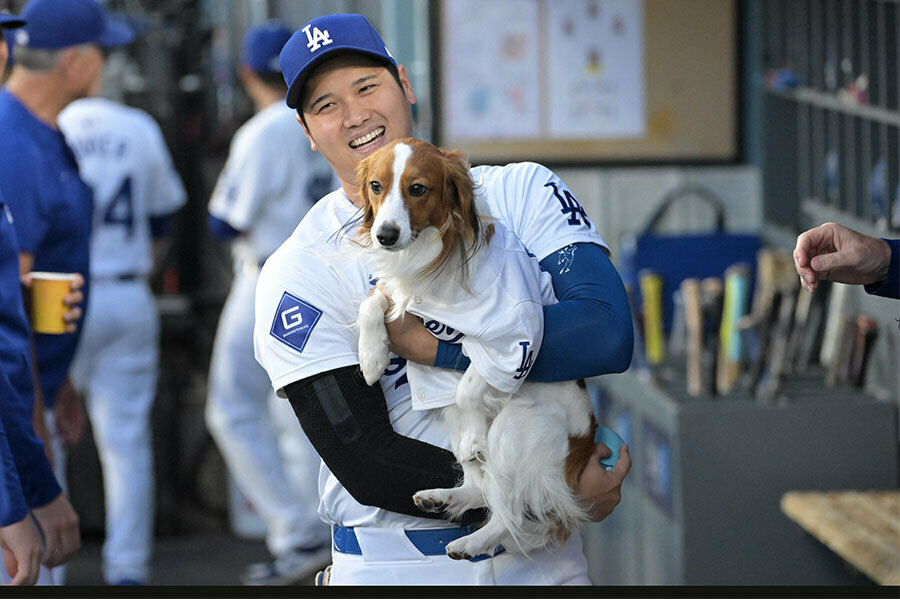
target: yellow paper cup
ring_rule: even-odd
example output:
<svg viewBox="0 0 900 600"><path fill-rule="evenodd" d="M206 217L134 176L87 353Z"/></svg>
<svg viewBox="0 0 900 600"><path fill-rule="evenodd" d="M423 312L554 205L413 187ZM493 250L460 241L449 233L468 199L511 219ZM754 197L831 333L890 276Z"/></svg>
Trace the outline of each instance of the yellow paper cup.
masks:
<svg viewBox="0 0 900 600"><path fill-rule="evenodd" d="M35 333L50 334L66 334L66 326L63 320L63 315L68 311L63 302L64 298L70 291L71 282L76 278L75 274L49 272L31 272L32 285L31 290L32 327Z"/></svg>

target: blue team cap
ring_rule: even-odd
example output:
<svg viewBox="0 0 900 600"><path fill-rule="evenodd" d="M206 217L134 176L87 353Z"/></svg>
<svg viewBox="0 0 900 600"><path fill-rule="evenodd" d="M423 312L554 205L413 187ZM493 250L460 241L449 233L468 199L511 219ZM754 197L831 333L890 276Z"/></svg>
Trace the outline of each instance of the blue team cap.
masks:
<svg viewBox="0 0 900 600"><path fill-rule="evenodd" d="M337 52L359 52L397 67L397 63L391 55L379 34L366 18L358 14L334 14L317 17L293 34L282 50L280 56L281 69L288 87L287 105L292 108L297 108L300 102L300 94L306 78L314 67L326 57Z"/></svg>
<svg viewBox="0 0 900 600"><path fill-rule="evenodd" d="M102 47L113 47L129 44L134 36L130 28L123 23L108 18L100 4L95 0L29 0L22 12L22 18L28 22L23 28L16 32L15 43L22 46L43 49L58 49L88 43L94 43Z"/></svg>
<svg viewBox="0 0 900 600"><path fill-rule="evenodd" d="M25 25L26 21L18 17L9 14L4 12L0 12L0 29L8 29L21 27Z"/></svg>
<svg viewBox="0 0 900 600"><path fill-rule="evenodd" d="M244 64L257 73L276 73L280 72L279 54L286 43L292 35L292 31L276 20L271 20L266 23L251 28L245 33L242 58Z"/></svg>

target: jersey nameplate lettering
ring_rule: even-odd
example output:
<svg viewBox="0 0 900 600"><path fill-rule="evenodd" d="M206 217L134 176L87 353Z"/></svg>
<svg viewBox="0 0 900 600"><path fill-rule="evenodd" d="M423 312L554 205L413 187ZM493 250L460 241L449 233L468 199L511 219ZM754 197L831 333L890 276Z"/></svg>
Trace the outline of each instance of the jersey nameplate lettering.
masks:
<svg viewBox="0 0 900 600"><path fill-rule="evenodd" d="M322 315L322 311L285 291L278 305L270 332L271 335L283 343L299 352L302 352L312 331Z"/></svg>

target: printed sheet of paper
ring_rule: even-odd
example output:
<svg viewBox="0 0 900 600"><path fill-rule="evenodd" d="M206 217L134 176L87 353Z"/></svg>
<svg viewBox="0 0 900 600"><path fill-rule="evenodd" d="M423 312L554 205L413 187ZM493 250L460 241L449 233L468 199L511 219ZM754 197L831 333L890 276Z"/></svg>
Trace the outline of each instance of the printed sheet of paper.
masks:
<svg viewBox="0 0 900 600"><path fill-rule="evenodd" d="M445 134L452 139L536 138L540 136L540 113L541 99L538 44L539 27L538 16L538 0L452 0L442 3L443 19L443 85Z"/></svg>
<svg viewBox="0 0 900 600"><path fill-rule="evenodd" d="M566 0L545 3L546 23L542 28L548 55L547 87L549 118L549 137L564 139L642 137L646 134L644 63L643 0Z"/></svg>

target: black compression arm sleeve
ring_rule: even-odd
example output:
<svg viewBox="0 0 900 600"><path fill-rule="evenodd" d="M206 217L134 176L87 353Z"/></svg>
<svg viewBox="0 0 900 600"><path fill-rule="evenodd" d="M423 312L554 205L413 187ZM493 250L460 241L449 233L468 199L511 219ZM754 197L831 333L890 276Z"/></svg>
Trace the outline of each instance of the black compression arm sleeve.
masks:
<svg viewBox="0 0 900 600"><path fill-rule="evenodd" d="M446 450L396 433L391 425L383 393L379 385L367 386L362 377L358 365L353 365L318 374L285 386L285 391L305 433L330 470L357 502L395 512L418 517L445 519L444 515L420 511L413 502L411 497L422 489L456 487L462 474L453 454ZM467 523L481 521L484 516L483 511L469 511L461 521Z"/></svg>

